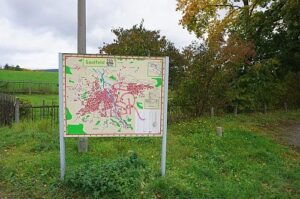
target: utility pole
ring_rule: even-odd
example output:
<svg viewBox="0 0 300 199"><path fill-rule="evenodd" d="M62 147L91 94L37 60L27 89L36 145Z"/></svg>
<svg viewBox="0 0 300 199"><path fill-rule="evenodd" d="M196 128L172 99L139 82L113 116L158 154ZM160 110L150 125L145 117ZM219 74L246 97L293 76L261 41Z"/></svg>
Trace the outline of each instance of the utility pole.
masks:
<svg viewBox="0 0 300 199"><path fill-rule="evenodd" d="M86 54L86 0L78 0L78 21L77 40L77 53L80 54ZM88 150L88 138L80 138L79 140L78 147L78 151L81 152L87 152Z"/></svg>
<svg viewBox="0 0 300 199"><path fill-rule="evenodd" d="M78 0L78 28L77 37L78 41L77 46L77 50L78 54L85 54L86 52L86 0Z"/></svg>

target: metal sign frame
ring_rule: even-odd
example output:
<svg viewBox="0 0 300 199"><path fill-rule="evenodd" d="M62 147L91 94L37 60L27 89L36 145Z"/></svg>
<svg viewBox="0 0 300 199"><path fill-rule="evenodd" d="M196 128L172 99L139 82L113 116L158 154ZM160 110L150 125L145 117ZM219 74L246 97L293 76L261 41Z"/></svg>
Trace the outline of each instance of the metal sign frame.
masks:
<svg viewBox="0 0 300 199"><path fill-rule="evenodd" d="M66 154L65 147L65 138L64 105L64 90L63 71L64 73L63 64L63 54L59 52L59 116L60 150L60 168L61 178L63 181L65 174L66 167L65 152ZM162 144L161 167L161 172L162 176L165 176L166 170L166 156L167 134L167 121L168 99L168 89L169 67L169 57L165 57L165 65L163 73L163 79L164 79L163 83L164 89L163 96L163 107L161 107L163 111L163 118L162 135L158 135L162 137ZM131 58L150 58L148 57L138 57L135 56ZM94 54L94 56L99 56L99 54ZM108 136L111 137L120 137L118 136ZM87 54L82 55L86 57ZM142 137L138 135L137 135L136 137ZM75 54L79 56L81 55L77 54ZM116 56L118 57L123 57L121 56ZM73 136L76 137L80 137L78 136ZM128 57L126 58L130 58L132 57ZM102 136L100 137L104 137L106 136ZM93 56L92 53L91 56ZM128 136L123 136L126 137ZM149 137L151 136L146 136Z"/></svg>

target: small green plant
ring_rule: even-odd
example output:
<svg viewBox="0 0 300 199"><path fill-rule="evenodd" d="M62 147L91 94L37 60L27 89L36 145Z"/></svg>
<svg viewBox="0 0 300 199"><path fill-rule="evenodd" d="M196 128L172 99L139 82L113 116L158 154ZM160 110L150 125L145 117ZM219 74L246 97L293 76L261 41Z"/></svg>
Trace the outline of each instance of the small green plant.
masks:
<svg viewBox="0 0 300 199"><path fill-rule="evenodd" d="M147 178L148 173L143 162L138 158L136 153L132 153L130 157L124 158L124 157L102 164L88 163L71 172L70 176L67 176L65 182L67 186L75 190L79 190L86 194L96 198L101 197L107 196L117 198L135 198L135 194L139 193L139 191Z"/></svg>
<svg viewBox="0 0 300 199"><path fill-rule="evenodd" d="M20 99L20 114L21 116L26 118L30 116L31 112L31 109L25 107L29 107L31 106L31 102L29 100L25 99Z"/></svg>

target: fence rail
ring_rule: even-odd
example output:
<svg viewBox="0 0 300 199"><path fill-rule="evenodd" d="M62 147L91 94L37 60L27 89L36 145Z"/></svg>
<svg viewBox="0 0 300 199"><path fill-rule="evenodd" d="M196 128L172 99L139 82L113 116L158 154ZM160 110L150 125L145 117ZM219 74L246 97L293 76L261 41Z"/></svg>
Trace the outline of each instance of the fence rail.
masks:
<svg viewBox="0 0 300 199"><path fill-rule="evenodd" d="M58 85L57 83L49 82L42 82L22 81L6 81L0 80L0 92L5 93L26 93L30 94L34 93L39 94L57 94L58 92Z"/></svg>
<svg viewBox="0 0 300 199"><path fill-rule="evenodd" d="M51 124L57 123L58 122L59 112L59 106L57 105L43 105L41 106L26 106L20 107L20 116L21 120L24 119L30 120L34 121L44 119L49 119L51 122Z"/></svg>
<svg viewBox="0 0 300 199"><path fill-rule="evenodd" d="M191 110L196 108L193 106L176 106L173 105L168 107L168 123L177 123L175 122L186 120L197 116L196 115L194 112L195 111L191 111Z"/></svg>
<svg viewBox="0 0 300 199"><path fill-rule="evenodd" d="M19 100L15 97L4 93L0 93L0 125L11 125L13 121L18 122L20 118L20 120L28 120L35 121L43 119L47 119L51 121L51 124L57 124L59 120L59 106L52 103L52 105L45 105L45 101L43 99L43 105L39 106L26 106L19 104ZM212 117L216 115L221 115L231 113L235 115L239 114L238 107L235 105L230 108L224 109L221 108L220 111L216 108L212 107L207 107L207 109L199 115L197 115L197 107L189 105L170 105L168 111L168 124L186 120L197 117L201 115L209 115ZM263 109L259 111L261 112L274 111L279 109L267 109L266 104ZM283 110L288 111L287 107L287 103L284 103Z"/></svg>
<svg viewBox="0 0 300 199"><path fill-rule="evenodd" d="M1 93L0 94L0 126L3 125L11 125L14 120L15 116L15 104L16 98L13 96L7 94Z"/></svg>

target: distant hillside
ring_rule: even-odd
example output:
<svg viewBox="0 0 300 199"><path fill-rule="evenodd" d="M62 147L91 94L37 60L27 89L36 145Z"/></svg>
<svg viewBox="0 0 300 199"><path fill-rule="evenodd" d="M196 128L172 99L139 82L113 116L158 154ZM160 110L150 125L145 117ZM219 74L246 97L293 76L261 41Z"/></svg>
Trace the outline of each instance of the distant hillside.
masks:
<svg viewBox="0 0 300 199"><path fill-rule="evenodd" d="M51 72L58 72L58 69L42 69L40 70L35 70L33 71L38 71Z"/></svg>
<svg viewBox="0 0 300 199"><path fill-rule="evenodd" d="M55 69L51 69L50 68L51 72L47 71L16 71L4 70L0 70L0 82L1 80L8 81L24 81L43 82L58 82L58 73L51 70L57 70Z"/></svg>

